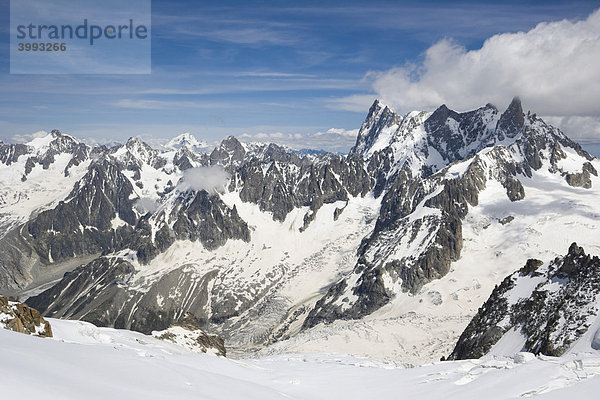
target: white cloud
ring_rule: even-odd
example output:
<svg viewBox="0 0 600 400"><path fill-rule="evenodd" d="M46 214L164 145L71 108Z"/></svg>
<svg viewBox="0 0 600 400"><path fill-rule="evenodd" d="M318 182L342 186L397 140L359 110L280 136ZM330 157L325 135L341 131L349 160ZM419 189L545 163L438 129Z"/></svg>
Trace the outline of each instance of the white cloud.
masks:
<svg viewBox="0 0 600 400"><path fill-rule="evenodd" d="M168 100L167 101L159 100L131 99L121 99L111 103L114 107L131 109L148 110L174 109L195 108L235 108L236 106L230 103L221 103L207 102Z"/></svg>
<svg viewBox="0 0 600 400"><path fill-rule="evenodd" d="M314 134L315 136L334 135L338 135L351 138L356 139L359 130L357 129L348 130L341 128L331 128L325 132L318 132Z"/></svg>
<svg viewBox="0 0 600 400"><path fill-rule="evenodd" d="M543 119L554 126L558 127L560 129L573 139L582 143L591 142L600 142L600 117L576 116L544 116Z"/></svg>
<svg viewBox="0 0 600 400"><path fill-rule="evenodd" d="M541 115L600 115L600 18L600 9L584 20L574 22L567 20L539 24L528 32L508 33L495 35L486 40L480 49L468 50L451 40L442 40L427 49L422 63L410 64L382 72L372 72L368 74L379 97L401 112L417 109L430 109L444 103L458 109L470 109L491 102L503 107L515 95L520 96L525 105Z"/></svg>
<svg viewBox="0 0 600 400"><path fill-rule="evenodd" d="M155 200L151 198L140 198L134 202L134 207L140 214L153 213L159 208L159 203Z"/></svg>
<svg viewBox="0 0 600 400"><path fill-rule="evenodd" d="M375 94L355 95L329 101L328 107L350 111L365 112L375 97L380 98L401 114L414 110L433 110L443 103L458 111L473 109L490 102L503 109L515 95L521 98L525 108L537 113L575 139L589 142L600 141L600 42L600 10L596 10L584 20L574 21L565 20L554 22L541 23L527 32L507 33L495 35L487 39L479 49L468 50L451 39L441 40L427 49L421 61L410 63L385 71L370 71L365 77L371 84Z"/></svg>
<svg viewBox="0 0 600 400"><path fill-rule="evenodd" d="M18 143L25 143L29 142L34 139L44 137L48 135L48 132L41 130L30 134L16 134L10 137L10 140L15 142Z"/></svg>
<svg viewBox="0 0 600 400"><path fill-rule="evenodd" d="M177 188L184 191L187 190L194 190L196 191L205 190L210 193L217 192L222 192L230 176L221 166L211 166L209 167L204 167L192 168L185 170L181 179L177 186Z"/></svg>
<svg viewBox="0 0 600 400"><path fill-rule="evenodd" d="M313 133L290 133L288 134L279 132L269 133L243 134L239 136L240 139L248 141L269 142L287 146L294 149L305 149L322 150L345 153L355 144L358 129L347 130L342 128L332 128L325 131L320 131Z"/></svg>

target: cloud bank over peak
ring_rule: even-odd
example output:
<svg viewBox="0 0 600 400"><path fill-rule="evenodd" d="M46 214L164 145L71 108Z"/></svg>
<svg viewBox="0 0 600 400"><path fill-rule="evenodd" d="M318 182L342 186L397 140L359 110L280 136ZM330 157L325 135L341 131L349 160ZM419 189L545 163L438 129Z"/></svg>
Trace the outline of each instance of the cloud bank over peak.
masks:
<svg viewBox="0 0 600 400"><path fill-rule="evenodd" d="M329 103L330 108L361 112L377 96L401 114L414 110L431 110L444 103L458 111L470 110L491 102L500 108L505 107L514 96L520 96L525 107L545 117L575 139L587 141L600 141L600 46L600 8L581 20L566 20L540 23L529 31L498 34L488 38L480 48L469 50L452 39L440 40L425 51L421 60L384 71L370 71L364 78L371 82L374 94L354 95L334 100Z"/></svg>
<svg viewBox="0 0 600 400"><path fill-rule="evenodd" d="M507 33L495 35L487 39L480 49L469 50L449 39L441 40L426 50L422 63L409 64L383 72L370 72L368 77L373 80L373 87L378 96L402 113L415 109L429 109L444 103L458 109L469 109L491 102L501 106L508 103L513 96L517 95L536 112L545 115L600 115L600 21L600 10L596 10L584 20L576 21L565 20L539 24L528 32Z"/></svg>

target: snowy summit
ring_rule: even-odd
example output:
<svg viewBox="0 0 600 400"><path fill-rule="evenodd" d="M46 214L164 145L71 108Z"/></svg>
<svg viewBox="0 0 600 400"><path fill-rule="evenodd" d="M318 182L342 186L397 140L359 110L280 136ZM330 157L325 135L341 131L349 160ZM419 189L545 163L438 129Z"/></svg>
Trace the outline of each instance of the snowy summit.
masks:
<svg viewBox="0 0 600 400"><path fill-rule="evenodd" d="M208 150L209 146L206 142L202 141L202 142L198 141L191 133L187 132L177 136L170 140L164 145L165 149L173 150L177 150L183 147L187 147L192 150L199 151Z"/></svg>

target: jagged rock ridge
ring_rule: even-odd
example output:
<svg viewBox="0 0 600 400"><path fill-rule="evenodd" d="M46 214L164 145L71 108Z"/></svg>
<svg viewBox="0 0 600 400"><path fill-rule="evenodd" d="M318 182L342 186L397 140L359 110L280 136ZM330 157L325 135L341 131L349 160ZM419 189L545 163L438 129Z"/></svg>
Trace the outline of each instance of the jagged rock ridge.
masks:
<svg viewBox="0 0 600 400"><path fill-rule="evenodd" d="M506 278L495 289L462 334L449 359L478 358L486 354L498 342L511 331L518 336L516 345L521 347L520 351L524 351L552 356L559 356L565 353L577 339L582 336L599 316L600 310L600 258L585 253L583 249L573 242L565 256L559 257L548 263L534 259L529 259L524 267Z"/></svg>

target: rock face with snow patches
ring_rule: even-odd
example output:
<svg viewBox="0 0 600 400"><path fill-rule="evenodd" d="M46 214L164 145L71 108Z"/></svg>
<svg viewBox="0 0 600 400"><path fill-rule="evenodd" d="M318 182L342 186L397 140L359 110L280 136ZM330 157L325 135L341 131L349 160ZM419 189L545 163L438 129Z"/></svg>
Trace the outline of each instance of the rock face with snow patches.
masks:
<svg viewBox="0 0 600 400"><path fill-rule="evenodd" d="M560 158L567 158L561 148L571 148L583 163L582 171L593 158L559 131L546 124L534 115L524 115L519 100L514 99L507 110L501 114L492 105L473 111L459 114L442 106L426 118L421 126L416 123L425 116L410 114L404 119L388 117L389 109L382 109L378 104L371 108L371 113L377 113L387 121L381 128L386 135L384 145L372 140L372 124L377 118L371 115L359 133L357 144L351 153L361 152L367 156L382 151L391 159L405 158L387 173L387 191L383 196L379 217L372 233L364 239L359 250L357 264L352 274L334 285L316 305L304 323L305 328L337 319L360 318L387 304L398 289L416 294L424 284L447 274L452 262L460 258L462 243L461 222L470 208L478 204L478 193L485 188L488 180L495 180L505 188L507 197L512 201L519 201L526 195L518 176L529 177L546 162L550 169L568 177L559 165ZM406 146L412 147L410 153L405 150ZM395 152L396 147L403 151Z"/></svg>
<svg viewBox="0 0 600 400"><path fill-rule="evenodd" d="M254 348L298 335L325 323L355 320L374 314L398 298L419 296L431 283L448 275L464 255L465 222L473 210L481 206L481 193L499 186L499 196L511 205L526 201L531 183L542 184L539 176L552 176L552 187L575 191L582 200L597 190L599 162L558 130L524 109L516 97L503 113L491 104L460 114L443 105L433 112L417 111L401 116L378 100L371 107L348 156L314 152L298 152L272 144L242 143L230 135L210 153L191 135L183 134L159 151L135 137L115 147L89 147L57 131L23 145L0 143L0 291L28 296L28 302L48 316L84 320L99 325L149 332L163 331L189 314L210 332L216 332L236 348ZM501 215L507 229L518 223L513 216ZM438 292L436 304L445 304Z"/></svg>
<svg viewBox="0 0 600 400"><path fill-rule="evenodd" d="M570 349L574 342L587 332L591 325L600 318L600 258L586 254L582 248L573 242L566 255L545 263L539 260L531 259L518 271L507 277L496 288L463 333L449 359L479 358L489 351L501 340L514 342L510 346L518 351L522 351L553 356L560 356Z"/></svg>

